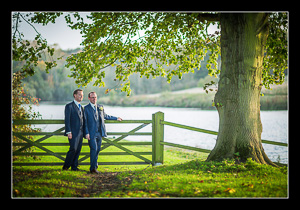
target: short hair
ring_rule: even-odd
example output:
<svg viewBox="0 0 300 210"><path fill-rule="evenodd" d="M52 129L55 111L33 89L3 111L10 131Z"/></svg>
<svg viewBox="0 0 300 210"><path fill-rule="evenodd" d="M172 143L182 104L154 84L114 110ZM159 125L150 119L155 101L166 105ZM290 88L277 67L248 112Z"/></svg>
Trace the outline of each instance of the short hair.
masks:
<svg viewBox="0 0 300 210"><path fill-rule="evenodd" d="M88 98L90 98L90 94L93 93L97 94L95 93L97 92L92 91L88 93Z"/></svg>
<svg viewBox="0 0 300 210"><path fill-rule="evenodd" d="M74 89L73 96L74 98L74 95L78 93L80 91L84 91L81 89L76 89L75 91Z"/></svg>

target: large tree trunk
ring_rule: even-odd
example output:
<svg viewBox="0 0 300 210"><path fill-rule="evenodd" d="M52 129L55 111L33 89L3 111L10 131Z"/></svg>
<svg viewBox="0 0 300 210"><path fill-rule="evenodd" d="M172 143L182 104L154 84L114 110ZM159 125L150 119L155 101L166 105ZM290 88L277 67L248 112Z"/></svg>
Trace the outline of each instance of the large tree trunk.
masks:
<svg viewBox="0 0 300 210"><path fill-rule="evenodd" d="M214 160L219 161L228 158L233 158L237 156L233 153L239 154L240 161L246 161L248 157L260 163L275 165L267 156L264 151L261 140L262 126L260 118L260 95L261 87L264 50L265 45L268 34L268 15L264 13L256 13L234 14L222 13L220 17L221 29L221 55L222 67L218 87L218 91L215 96L215 102L219 115L219 131L217 140L214 148L208 157L207 161Z"/></svg>

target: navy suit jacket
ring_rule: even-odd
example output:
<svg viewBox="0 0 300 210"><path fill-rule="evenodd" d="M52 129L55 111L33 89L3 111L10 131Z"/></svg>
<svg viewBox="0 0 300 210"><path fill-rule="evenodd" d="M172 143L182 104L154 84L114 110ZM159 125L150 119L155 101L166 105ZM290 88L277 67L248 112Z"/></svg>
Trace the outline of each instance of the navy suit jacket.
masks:
<svg viewBox="0 0 300 210"><path fill-rule="evenodd" d="M81 118L80 112L77 106L74 102L75 101L68 103L65 107L65 136L67 136L66 132L71 132L72 134L72 139L77 137L79 133L80 128L84 129L83 130L83 136L85 137L87 129L86 128L86 119L84 111L81 105L81 112L83 116Z"/></svg>
<svg viewBox="0 0 300 210"><path fill-rule="evenodd" d="M95 114L94 114L95 112L93 108L90 103L84 107L84 110L87 122L87 135L88 133L90 135L90 139L93 139L97 130L97 126ZM98 113L99 122L101 130L100 134L102 137L106 137L107 136L106 129L104 121L104 119L109 120L117 120L117 117L111 116L106 114L102 105L97 105L97 109Z"/></svg>

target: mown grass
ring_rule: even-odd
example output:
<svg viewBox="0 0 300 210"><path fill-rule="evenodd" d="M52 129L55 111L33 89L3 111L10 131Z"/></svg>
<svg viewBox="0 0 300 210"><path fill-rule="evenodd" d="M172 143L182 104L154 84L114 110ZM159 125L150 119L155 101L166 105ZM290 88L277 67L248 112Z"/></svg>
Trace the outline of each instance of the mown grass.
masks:
<svg viewBox="0 0 300 210"><path fill-rule="evenodd" d="M133 180L129 185L124 185L122 190L114 192L104 192L98 196L101 197L108 196L113 197L238 197L242 198L247 197L287 197L287 174L286 167L282 168L276 168L269 166L258 164L250 160L243 164L238 165L229 160L221 162L205 162L201 160L193 160L185 163L172 165L167 165L151 168L147 170L121 174L120 177L123 178L131 176Z"/></svg>
<svg viewBox="0 0 300 210"><path fill-rule="evenodd" d="M100 175L93 175L88 172L89 166L80 166L81 171L62 171L60 166L35 166L13 167L13 182L12 197L95 197L99 198L106 197L189 197L238 197L242 198L247 197L280 197L285 198L288 196L287 183L287 167L276 168L271 166L261 165L249 160L245 163L239 164L235 164L233 160L228 160L221 162L205 162L207 154L169 147L165 147L164 160L164 165L154 167L145 165L130 166L104 165L100 165L98 169L101 173ZM99 156L99 162L126 161L140 161L134 157L125 155L127 156ZM131 146L127 147L133 151L151 151L151 146ZM57 157L47 156L40 161L56 161ZM120 151L113 147L109 147L104 151ZM22 161L37 161L32 158L28 158ZM57 150L62 151L62 148L57 148L51 147L52 150ZM61 141L60 137L53 137L57 141ZM88 150L88 147L82 150Z"/></svg>

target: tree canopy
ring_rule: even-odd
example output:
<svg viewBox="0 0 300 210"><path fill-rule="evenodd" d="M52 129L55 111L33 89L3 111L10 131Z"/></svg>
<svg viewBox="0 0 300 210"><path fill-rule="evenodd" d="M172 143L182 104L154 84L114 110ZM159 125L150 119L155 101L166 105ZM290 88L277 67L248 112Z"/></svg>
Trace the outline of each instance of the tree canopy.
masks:
<svg viewBox="0 0 300 210"><path fill-rule="evenodd" d="M79 84L85 85L91 81L93 77L96 77L95 85L104 86L102 79L105 77L105 72L101 70L108 65L116 66L116 79L124 83L121 90L130 94L130 83L129 76L135 73L140 73L141 77L149 78L150 74L154 78L158 76L167 77L167 81L170 82L174 74L181 78L183 73L193 72L195 69L199 69L202 61L209 49L211 53L207 66L210 75L214 75L218 73L217 64L217 57L219 53L219 39L218 32L215 34L208 34L207 29L212 22L208 22L204 23L199 20L198 13L155 13L149 12L145 13L141 12L133 13L117 13L91 13L89 17L93 22L89 24L81 22L74 23L70 26L75 29L80 29L85 39L82 43L84 47L83 51L68 58L68 62L67 66L72 67L72 75ZM144 36L139 34L144 31Z"/></svg>
<svg viewBox="0 0 300 210"><path fill-rule="evenodd" d="M216 76L221 72L217 64L217 60L220 53L220 31L210 34L207 29L212 24L219 24L219 13L149 12L93 12L87 17L91 23L85 22L78 12L65 14L65 19L69 27L81 30L84 39L81 44L83 47L82 51L68 57L66 66L71 68L71 75L78 85L85 86L93 80L95 86L104 87L105 67L110 66L116 66L116 80L120 81L121 90L130 94L130 74L140 73L141 77L166 77L169 83L175 74L180 79L184 73L193 72L200 67L205 56L209 51L210 55L206 65L209 75ZM287 13L279 12L269 13L268 19L269 25L269 32L263 66L263 85L268 89L270 84L281 84L284 80L284 71L287 67L287 30L288 26ZM13 34L13 60L26 60L23 71L34 75L33 67L37 65L37 59L46 51L53 56L53 51L39 33L36 35L37 47L30 46L29 41L22 41L22 34L18 30L18 22L22 19L30 24L37 23L45 25L50 22L55 23L55 19L64 13L37 12L32 15L13 14L14 23ZM55 60L46 61L46 71L56 65Z"/></svg>

